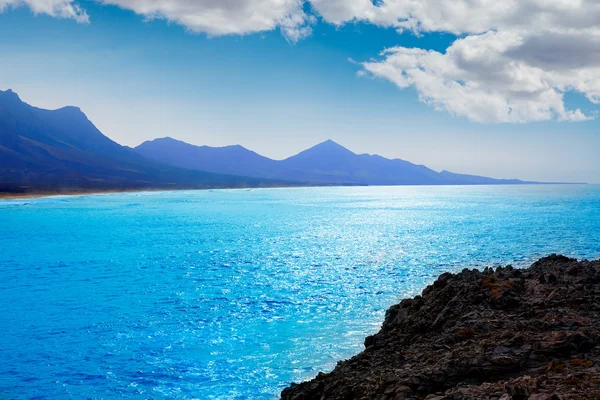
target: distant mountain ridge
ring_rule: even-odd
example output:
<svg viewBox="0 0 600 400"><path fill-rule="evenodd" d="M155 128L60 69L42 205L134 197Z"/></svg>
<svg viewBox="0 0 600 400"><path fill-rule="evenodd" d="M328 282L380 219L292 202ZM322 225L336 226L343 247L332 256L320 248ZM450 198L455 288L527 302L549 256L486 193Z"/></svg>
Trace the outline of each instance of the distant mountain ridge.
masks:
<svg viewBox="0 0 600 400"><path fill-rule="evenodd" d="M182 168L272 179L282 179L319 184L386 185L468 185L491 184L531 184L536 182L528 182L516 179L497 179L473 175L458 174L446 171L437 172L423 165L417 165L401 159L388 159L378 155L357 154L331 140L326 141L284 160L273 160L258 154L239 145L223 147L197 146L167 137L144 142L133 150L150 159Z"/></svg>
<svg viewBox="0 0 600 400"><path fill-rule="evenodd" d="M103 135L78 107L66 107L56 110L43 110L24 103L15 92L9 90L0 92L0 192L62 191L81 190L175 189L196 188L266 186L293 184L288 182L273 182L262 179L204 172L178 168L155 161L142 156L130 148L122 146Z"/></svg>
<svg viewBox="0 0 600 400"><path fill-rule="evenodd" d="M268 176L273 164L273 161L239 145L220 147L198 146L191 145L185 142L167 137L145 142L135 148L134 151L143 156L166 164L189 169L238 175L245 175L246 171L257 171L262 176Z"/></svg>
<svg viewBox="0 0 600 400"><path fill-rule="evenodd" d="M0 91L0 192L14 192L94 190L183 189L315 185L431 185L524 184L529 183L517 179L503 180L471 175L457 174L445 171L437 172L425 166L398 159L389 159L376 155L356 154L330 139L284 160L273 160L238 145L222 147L196 146L169 137L145 142L133 149L119 144L102 134L79 108L70 106L55 110L46 110L27 105L12 90Z"/></svg>

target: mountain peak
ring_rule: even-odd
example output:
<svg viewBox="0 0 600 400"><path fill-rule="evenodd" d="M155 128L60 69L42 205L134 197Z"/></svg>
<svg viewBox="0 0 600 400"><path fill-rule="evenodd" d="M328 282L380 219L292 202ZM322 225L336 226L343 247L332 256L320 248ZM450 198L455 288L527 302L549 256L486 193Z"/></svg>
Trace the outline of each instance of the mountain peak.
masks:
<svg viewBox="0 0 600 400"><path fill-rule="evenodd" d="M331 151L351 153L354 154L349 150L331 139L329 139L325 141L318 144L307 150L306 151L320 150L327 151L331 152Z"/></svg>
<svg viewBox="0 0 600 400"><path fill-rule="evenodd" d="M167 136L166 137L156 138L151 140L147 140L135 147L135 149L154 148L167 146L170 147L180 148L188 143L184 142Z"/></svg>
<svg viewBox="0 0 600 400"><path fill-rule="evenodd" d="M82 111L79 107L73 106L65 106L57 110L61 111L60 110L68 112L82 112Z"/></svg>
<svg viewBox="0 0 600 400"><path fill-rule="evenodd" d="M64 118L73 118L79 120L88 120L87 116L86 116L80 108L75 106L66 106L53 111L50 111Z"/></svg>
<svg viewBox="0 0 600 400"><path fill-rule="evenodd" d="M328 164L336 163L341 163L353 158L356 154L339 144L330 139L329 139L297 154L284 160L289 164L295 168L304 167L309 164L313 166L313 167L320 163L324 162Z"/></svg>
<svg viewBox="0 0 600 400"><path fill-rule="evenodd" d="M146 141L136 147L141 147L152 146L158 144L162 145L177 146L180 148L184 148L188 149L195 148L202 149L231 150L242 150L250 152L251 151L242 146L238 144L233 145L221 146L217 147L204 145L196 145L188 143L184 141L180 140L168 136L166 137L158 138L151 140Z"/></svg>
<svg viewBox="0 0 600 400"><path fill-rule="evenodd" d="M160 143L185 143L180 140L175 139L169 136L165 136L167 137L158 138L154 138L156 139L145 141L148 143L153 143L151 142Z"/></svg>
<svg viewBox="0 0 600 400"><path fill-rule="evenodd" d="M342 146L331 139L328 139L320 143L313 147L320 146L335 146L344 147Z"/></svg>
<svg viewBox="0 0 600 400"><path fill-rule="evenodd" d="M17 93L15 92L11 89L7 89L6 91L1 91L0 89L0 96L8 99L21 101L21 100Z"/></svg>

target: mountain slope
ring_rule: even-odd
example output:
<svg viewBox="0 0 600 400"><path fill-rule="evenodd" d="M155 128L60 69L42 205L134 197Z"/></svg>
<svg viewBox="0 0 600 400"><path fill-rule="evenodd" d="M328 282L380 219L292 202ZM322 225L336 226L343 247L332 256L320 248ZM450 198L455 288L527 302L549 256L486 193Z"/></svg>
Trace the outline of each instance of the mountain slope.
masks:
<svg viewBox="0 0 600 400"><path fill-rule="evenodd" d="M262 156L239 145L221 147L195 146L167 137L145 142L135 148L137 153L151 159L182 168L235 175L247 175L276 178L278 174L272 173L276 168L277 162Z"/></svg>
<svg viewBox="0 0 600 400"><path fill-rule="evenodd" d="M326 141L287 159L280 161L272 160L239 146L218 147L196 146L169 138L164 138L146 142L135 148L138 153L152 159L166 164L198 170L266 178L307 182L313 184L391 185L441 185L448 184L465 185L488 184L518 184L529 183L518 180L503 180L477 176L457 174L445 171L440 173L421 165L416 165L400 159L389 159L376 155L356 154L331 140Z"/></svg>
<svg viewBox="0 0 600 400"><path fill-rule="evenodd" d="M440 178L436 172L423 166L419 166L403 160L390 160L380 156L363 154L358 155L331 140L326 141L285 160L281 162L284 167L297 173L302 173L318 181L351 182L356 184L373 185L431 184L439 184Z"/></svg>
<svg viewBox="0 0 600 400"><path fill-rule="evenodd" d="M496 179L472 175L464 174L459 174L450 172L445 170L440 172L440 176L446 181L456 185L467 184L473 185L498 184L517 184L536 183L534 182L526 182L516 179Z"/></svg>
<svg viewBox="0 0 600 400"><path fill-rule="evenodd" d="M38 190L109 189L235 187L269 185L273 183L256 178L247 178L180 169L149 160L131 149L119 145L102 134L77 107L67 107L52 111L39 109L22 102L16 93L9 90L0 92L0 191L15 192Z"/></svg>
<svg viewBox="0 0 600 400"><path fill-rule="evenodd" d="M294 185L299 182L304 185L423 185L523 184L521 180L502 180L470 175L457 174L445 171L439 173L424 166L397 159L390 160L377 155L357 154L330 140L326 141L287 159L279 161L264 157L239 145L218 148L205 146L195 146L169 138L158 139L144 143L134 149L122 146L102 134L79 108L67 107L52 111L36 108L22 102L16 93L9 90L0 92L0 192L74 190L175 189L192 188Z"/></svg>

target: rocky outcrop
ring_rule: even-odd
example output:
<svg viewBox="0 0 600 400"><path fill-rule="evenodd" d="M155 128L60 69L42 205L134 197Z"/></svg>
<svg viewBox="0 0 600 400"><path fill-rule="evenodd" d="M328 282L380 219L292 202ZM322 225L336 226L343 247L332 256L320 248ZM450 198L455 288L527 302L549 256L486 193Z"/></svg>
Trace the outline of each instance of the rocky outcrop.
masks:
<svg viewBox="0 0 600 400"><path fill-rule="evenodd" d="M405 300L389 309L380 332L365 339L365 351L350 359L339 363L332 373L321 373L313 380L284 389L281 398L287 400L338 399L427 399L431 400L470 399L536 399L600 399L600 261L588 262L554 255L543 259L523 270L506 267L481 271L464 269L460 274L444 273L418 297Z"/></svg>

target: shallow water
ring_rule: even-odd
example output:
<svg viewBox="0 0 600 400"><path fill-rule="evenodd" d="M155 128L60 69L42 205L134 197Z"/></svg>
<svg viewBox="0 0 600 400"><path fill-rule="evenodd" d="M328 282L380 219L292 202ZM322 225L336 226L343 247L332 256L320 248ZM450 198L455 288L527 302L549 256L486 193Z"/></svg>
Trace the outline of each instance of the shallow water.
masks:
<svg viewBox="0 0 600 400"><path fill-rule="evenodd" d="M331 370L337 361L361 351L364 337L377 331L387 307L405 297L417 294L442 272L500 264L526 265L544 254L559 253L580 258L600 257L600 186L584 186L407 187L315 188L136 193L1 201L0 210L0 398L124 398L273 399L288 383L313 377L320 370Z"/></svg>

